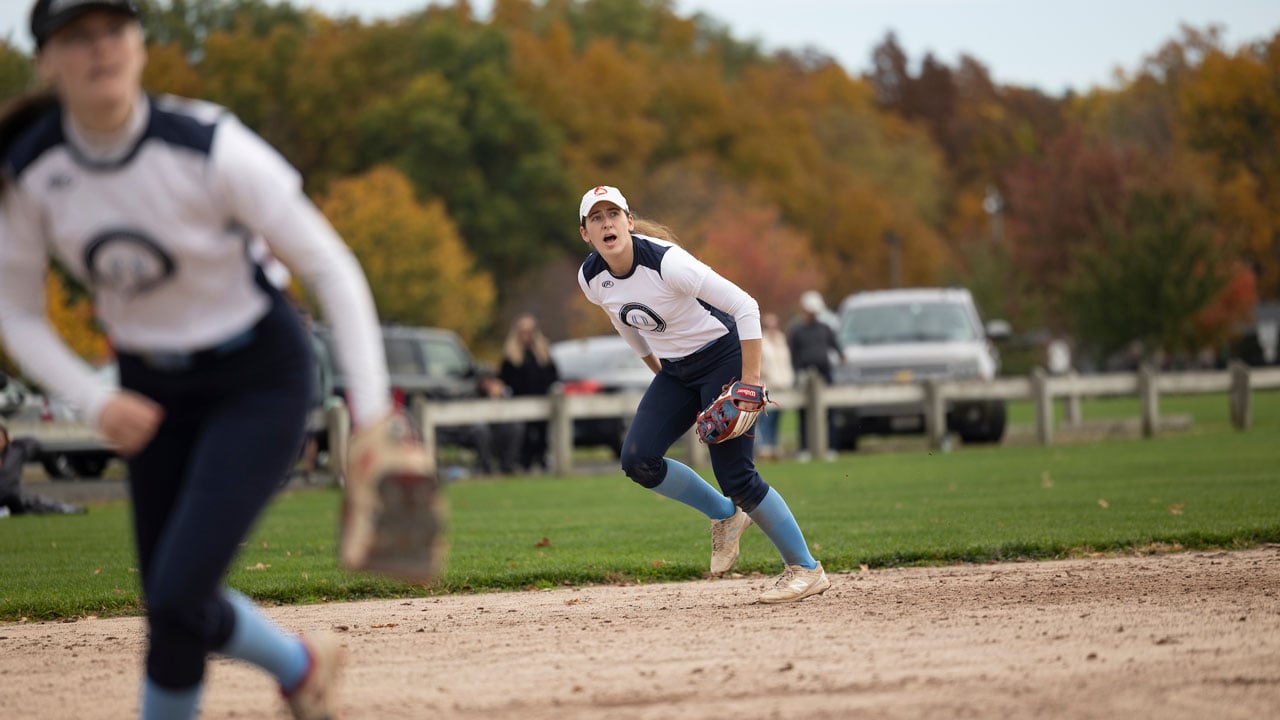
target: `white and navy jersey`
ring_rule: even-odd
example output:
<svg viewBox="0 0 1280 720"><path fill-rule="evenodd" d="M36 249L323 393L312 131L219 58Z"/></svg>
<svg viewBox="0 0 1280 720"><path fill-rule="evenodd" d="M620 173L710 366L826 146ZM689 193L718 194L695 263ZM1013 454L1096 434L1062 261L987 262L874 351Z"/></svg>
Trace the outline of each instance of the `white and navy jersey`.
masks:
<svg viewBox="0 0 1280 720"><path fill-rule="evenodd" d="M0 323L8 350L31 375L95 417L111 389L102 386L56 336L44 315L44 276L49 256L55 257L93 293L96 312L114 347L127 353L192 352L216 345L247 330L268 311L270 300L254 280L261 260L269 255L279 259L315 291L336 331L343 367L353 368L353 403L363 420L388 409L385 363L370 292L354 257L302 192L300 175L272 148L225 109L209 103L170 97L143 98L135 109L127 131L105 143L84 137L58 107L38 119L13 143L3 166L9 180L0 217Z"/></svg>
<svg viewBox="0 0 1280 720"><path fill-rule="evenodd" d="M689 356L726 334L735 326L741 340L758 339L762 336L757 302L746 292L673 243L632 233L634 261L631 272L624 276L615 276L598 253L592 252L581 266L578 279L583 292L591 302L603 308L620 334L642 356L653 354L660 359L677 359Z"/></svg>

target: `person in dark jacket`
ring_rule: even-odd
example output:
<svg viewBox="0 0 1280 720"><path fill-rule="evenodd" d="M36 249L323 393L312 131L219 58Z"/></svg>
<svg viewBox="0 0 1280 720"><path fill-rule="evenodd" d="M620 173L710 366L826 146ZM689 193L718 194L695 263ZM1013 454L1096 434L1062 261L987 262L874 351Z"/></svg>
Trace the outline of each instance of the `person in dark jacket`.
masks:
<svg viewBox="0 0 1280 720"><path fill-rule="evenodd" d="M27 514L81 514L87 511L84 507L65 503L38 495L26 494L22 491L21 481L24 465L35 457L39 452L40 447L37 439L25 437L10 439L7 428L0 423L0 516Z"/></svg>
<svg viewBox="0 0 1280 720"><path fill-rule="evenodd" d="M559 379L558 370L550 354L548 340L540 330L536 318L530 313L521 313L513 322L504 344L503 360L499 375L502 382L510 389L513 396L546 395ZM525 423L523 437L519 453L519 464L525 471L537 467L545 470L547 466L548 424L543 421Z"/></svg>
<svg viewBox="0 0 1280 720"><path fill-rule="evenodd" d="M833 382L832 352L843 361L843 355L834 331L822 318L825 307L820 295L813 291L808 291L801 298L802 321L789 331L788 342L792 362L798 382L803 382L803 378L809 369L817 371L828 385ZM800 412L799 423L799 451L797 459L802 462L809 460L807 423L809 412ZM834 439L830 431L831 421L828 412L828 443ZM833 459L835 454L833 448L826 452L827 459Z"/></svg>

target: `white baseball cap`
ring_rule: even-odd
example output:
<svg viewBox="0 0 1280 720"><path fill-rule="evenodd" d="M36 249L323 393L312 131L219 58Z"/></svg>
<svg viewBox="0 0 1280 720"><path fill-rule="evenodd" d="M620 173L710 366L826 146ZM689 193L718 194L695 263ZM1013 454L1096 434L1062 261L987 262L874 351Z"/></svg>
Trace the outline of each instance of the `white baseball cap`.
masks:
<svg viewBox="0 0 1280 720"><path fill-rule="evenodd" d="M584 220L594 206L600 202L610 202L618 206L624 211L629 213L629 207L626 199L616 187L608 186L596 186L585 193L580 204L580 223Z"/></svg>
<svg viewBox="0 0 1280 720"><path fill-rule="evenodd" d="M822 313L826 308L825 303L821 295L815 290L809 290L802 294L800 301L801 308L806 311L816 315Z"/></svg>

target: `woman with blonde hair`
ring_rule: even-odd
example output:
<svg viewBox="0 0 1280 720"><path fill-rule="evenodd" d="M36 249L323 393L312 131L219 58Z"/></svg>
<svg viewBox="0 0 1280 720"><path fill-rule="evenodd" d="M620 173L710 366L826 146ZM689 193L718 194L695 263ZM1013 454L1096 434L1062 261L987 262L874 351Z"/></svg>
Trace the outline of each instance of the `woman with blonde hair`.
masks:
<svg viewBox="0 0 1280 720"><path fill-rule="evenodd" d="M536 318L530 313L523 313L514 318L504 344L503 360L499 375L503 383L510 388L513 396L546 395L559 378L558 370L550 354L549 342L538 326ZM527 471L535 467L545 470L548 444L548 425L546 421L525 423L518 459L519 465Z"/></svg>

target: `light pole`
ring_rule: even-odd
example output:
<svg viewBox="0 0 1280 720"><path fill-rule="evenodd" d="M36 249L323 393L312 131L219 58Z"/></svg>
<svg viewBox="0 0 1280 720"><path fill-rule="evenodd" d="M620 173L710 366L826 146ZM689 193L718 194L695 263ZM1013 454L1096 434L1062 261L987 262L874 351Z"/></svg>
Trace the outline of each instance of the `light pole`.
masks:
<svg viewBox="0 0 1280 720"><path fill-rule="evenodd" d="M895 289L901 287L901 238L897 233L892 230L885 230L882 237L889 250L889 275L890 287Z"/></svg>
<svg viewBox="0 0 1280 720"><path fill-rule="evenodd" d="M1002 217L1004 206L1004 200L998 189L993 185L988 184L983 201L983 209L990 216L993 245L1001 246L1003 242Z"/></svg>

